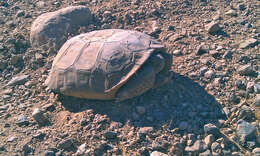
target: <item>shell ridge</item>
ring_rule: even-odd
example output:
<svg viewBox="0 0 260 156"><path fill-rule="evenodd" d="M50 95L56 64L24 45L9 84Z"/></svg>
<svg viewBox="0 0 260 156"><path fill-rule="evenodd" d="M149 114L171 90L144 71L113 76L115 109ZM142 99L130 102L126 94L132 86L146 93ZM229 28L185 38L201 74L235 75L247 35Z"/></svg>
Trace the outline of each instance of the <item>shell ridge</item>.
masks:
<svg viewBox="0 0 260 156"><path fill-rule="evenodd" d="M83 42L86 44L81 48L80 52L74 61L69 67L75 68L74 67L75 63L78 61L84 50L84 49L90 45L91 41L89 42L85 43L87 42Z"/></svg>
<svg viewBox="0 0 260 156"><path fill-rule="evenodd" d="M58 59L56 62L59 62L67 53L69 48L77 42L78 41L75 41L71 43L70 44L62 54ZM55 64L55 63L54 62L54 64Z"/></svg>

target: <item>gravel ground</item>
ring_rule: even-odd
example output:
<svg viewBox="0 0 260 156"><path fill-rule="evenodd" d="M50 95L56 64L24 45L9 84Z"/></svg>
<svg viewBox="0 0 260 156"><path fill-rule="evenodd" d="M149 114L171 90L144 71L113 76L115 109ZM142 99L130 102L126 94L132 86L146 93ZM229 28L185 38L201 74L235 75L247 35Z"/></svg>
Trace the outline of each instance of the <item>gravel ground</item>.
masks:
<svg viewBox="0 0 260 156"><path fill-rule="evenodd" d="M0 131L0 155L16 156L25 155L63 156L78 155L134 155L146 156L173 155L180 156L184 155L215 156L233 155L238 156L249 155L260 156L260 147L259 123L260 117L260 52L259 48L260 28L260 0L139 0L72 0L55 1L3 0L0 3ZM43 84L51 67L52 61L58 51L49 46L33 47L30 42L30 30L33 21L41 14L67 7L81 5L89 7L94 17L87 25L83 25L67 35L68 38L84 32L112 28L136 30L146 33L160 40L166 46L168 53L173 54L173 61L172 68L174 75L170 82L159 88L151 90L136 98L119 103L112 101L87 100L55 95L47 90Z"/></svg>

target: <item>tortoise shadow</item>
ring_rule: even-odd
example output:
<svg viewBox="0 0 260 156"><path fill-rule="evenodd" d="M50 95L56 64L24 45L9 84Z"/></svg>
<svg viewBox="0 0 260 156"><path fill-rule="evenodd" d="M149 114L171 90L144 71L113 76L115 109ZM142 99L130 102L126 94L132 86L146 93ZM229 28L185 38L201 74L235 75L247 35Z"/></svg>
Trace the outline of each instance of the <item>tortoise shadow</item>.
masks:
<svg viewBox="0 0 260 156"><path fill-rule="evenodd" d="M175 73L172 80L163 86L149 91L141 96L120 103L116 103L113 101L109 101L87 100L63 96L60 100L65 109L73 113L83 112L90 109L97 114L107 115L112 121L119 122L125 124L126 122L131 123L136 127L145 127L147 126L155 128L159 128L163 125L170 129L181 128L185 132L202 133L204 125L208 123L218 124L218 119L225 119L220 105L213 96L207 93L202 86L185 76Z"/></svg>

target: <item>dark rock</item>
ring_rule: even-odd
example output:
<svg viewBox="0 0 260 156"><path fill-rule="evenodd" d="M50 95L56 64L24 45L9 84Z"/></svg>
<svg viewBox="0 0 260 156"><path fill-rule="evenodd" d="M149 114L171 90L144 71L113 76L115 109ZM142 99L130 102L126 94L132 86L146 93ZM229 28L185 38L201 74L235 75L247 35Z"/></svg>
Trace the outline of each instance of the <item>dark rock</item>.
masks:
<svg viewBox="0 0 260 156"><path fill-rule="evenodd" d="M25 143L22 147L22 152L23 154L21 155L29 155L29 153L32 153L34 149L26 143L26 145Z"/></svg>
<svg viewBox="0 0 260 156"><path fill-rule="evenodd" d="M51 104L47 104L41 108L43 108L43 110L52 112L56 109L54 105L55 104L49 103Z"/></svg>
<svg viewBox="0 0 260 156"><path fill-rule="evenodd" d="M249 106L243 105L240 110L238 117L239 119L243 119L247 121L251 121L254 117L254 114L252 110Z"/></svg>
<svg viewBox="0 0 260 156"><path fill-rule="evenodd" d="M223 58L226 59L231 59L233 54L232 52L228 50L229 51L227 51L223 54Z"/></svg>
<svg viewBox="0 0 260 156"><path fill-rule="evenodd" d="M115 139L117 138L117 133L112 131L109 131L104 133L104 137L108 140Z"/></svg>
<svg viewBox="0 0 260 156"><path fill-rule="evenodd" d="M238 80L235 81L235 86L239 89L245 89L245 84L242 82L244 81Z"/></svg>
<svg viewBox="0 0 260 156"><path fill-rule="evenodd" d="M220 135L219 128L213 124L209 123L209 124L204 125L204 132L207 134L213 134L215 136L219 136Z"/></svg>
<svg viewBox="0 0 260 156"><path fill-rule="evenodd" d="M214 21L212 21L212 22L206 25L206 29L209 34L213 34L213 35L219 32L221 29L218 23Z"/></svg>
<svg viewBox="0 0 260 156"><path fill-rule="evenodd" d="M247 92L252 93L254 90L254 82L248 82L246 88Z"/></svg>
<svg viewBox="0 0 260 156"><path fill-rule="evenodd" d="M22 114L20 115L19 115L16 121L16 124L19 126L28 126L29 124L29 119L28 121L27 117Z"/></svg>
<svg viewBox="0 0 260 156"><path fill-rule="evenodd" d="M240 66L238 69L238 73L241 75L248 76L256 74L255 73L255 71L254 71L252 66L250 65L242 65L244 66Z"/></svg>
<svg viewBox="0 0 260 156"><path fill-rule="evenodd" d="M183 146L185 146L181 143L183 142L175 142L171 148L170 149L169 153L173 153L177 155L182 155L183 153L183 149L184 151L183 147L184 148Z"/></svg>
<svg viewBox="0 0 260 156"><path fill-rule="evenodd" d="M34 110L32 114L32 116L37 123L41 126L46 125L48 121L47 120L47 119L42 111L38 108L34 109Z"/></svg>
<svg viewBox="0 0 260 156"><path fill-rule="evenodd" d="M256 128L256 127L249 123L241 119L236 123L238 124L237 129L237 134L240 139L241 142L243 143L248 140L253 139L255 138Z"/></svg>
<svg viewBox="0 0 260 156"><path fill-rule="evenodd" d="M241 3L237 5L237 8L242 11L244 11L246 8L245 4L244 4Z"/></svg>
<svg viewBox="0 0 260 156"><path fill-rule="evenodd" d="M5 145L0 145L0 151L5 151L6 150L4 146Z"/></svg>
<svg viewBox="0 0 260 156"><path fill-rule="evenodd" d="M28 80L29 76L30 75L20 75L22 76L17 76L13 78L9 81L7 85L10 86L19 85L23 84Z"/></svg>
<svg viewBox="0 0 260 156"><path fill-rule="evenodd" d="M196 51L196 55L201 55L205 53L208 53L209 49L209 46L204 44L202 44L198 46Z"/></svg>
<svg viewBox="0 0 260 156"><path fill-rule="evenodd" d="M174 30L174 26L170 25L168 26L168 30Z"/></svg>
<svg viewBox="0 0 260 156"><path fill-rule="evenodd" d="M82 118L80 121L80 125L82 126L86 126L88 124L88 120L86 118Z"/></svg>
<svg viewBox="0 0 260 156"><path fill-rule="evenodd" d="M46 150L44 153L44 156L55 156L55 152L50 150Z"/></svg>
<svg viewBox="0 0 260 156"><path fill-rule="evenodd" d="M102 155L103 153L107 153L105 152L110 148L106 142L101 142L101 144L99 144L95 147L94 151L94 155Z"/></svg>
<svg viewBox="0 0 260 156"><path fill-rule="evenodd" d="M32 136L35 140L36 139L43 140L45 138L46 134L47 133L40 132Z"/></svg>
<svg viewBox="0 0 260 156"><path fill-rule="evenodd" d="M4 128L6 128L10 127L10 124L8 123L4 123Z"/></svg>
<svg viewBox="0 0 260 156"><path fill-rule="evenodd" d="M16 15L16 17L21 17L25 15L25 12L23 10L19 10Z"/></svg>
<svg viewBox="0 0 260 156"><path fill-rule="evenodd" d="M2 70L6 69L7 65L8 65L7 61L3 60L0 60L0 70Z"/></svg>
<svg viewBox="0 0 260 156"><path fill-rule="evenodd" d="M67 138L67 139L60 141L58 145L57 146L58 148L66 150L71 149L73 146L74 140L71 138Z"/></svg>

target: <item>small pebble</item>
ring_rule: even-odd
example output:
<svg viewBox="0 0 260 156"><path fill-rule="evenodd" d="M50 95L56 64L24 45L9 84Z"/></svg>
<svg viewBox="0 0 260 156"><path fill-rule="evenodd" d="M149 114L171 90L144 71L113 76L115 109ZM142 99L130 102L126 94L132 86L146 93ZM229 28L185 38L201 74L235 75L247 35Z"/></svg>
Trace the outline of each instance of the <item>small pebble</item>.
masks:
<svg viewBox="0 0 260 156"><path fill-rule="evenodd" d="M28 121L27 117L22 114L20 115L19 115L16 121L16 124L19 126L28 126L29 124L29 119Z"/></svg>
<svg viewBox="0 0 260 156"><path fill-rule="evenodd" d="M149 155L152 156L168 156L168 155L161 152L155 151L154 151Z"/></svg>

